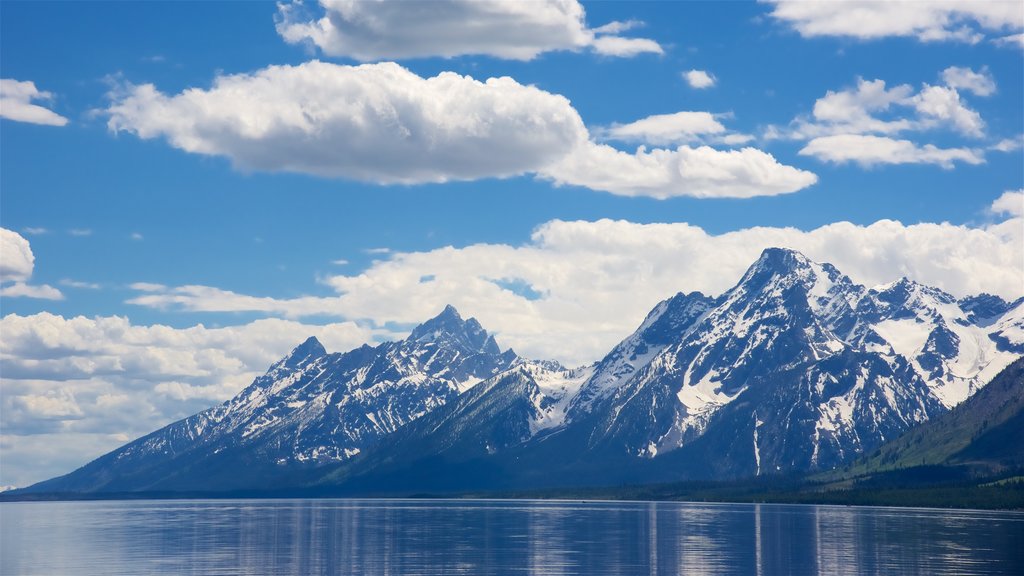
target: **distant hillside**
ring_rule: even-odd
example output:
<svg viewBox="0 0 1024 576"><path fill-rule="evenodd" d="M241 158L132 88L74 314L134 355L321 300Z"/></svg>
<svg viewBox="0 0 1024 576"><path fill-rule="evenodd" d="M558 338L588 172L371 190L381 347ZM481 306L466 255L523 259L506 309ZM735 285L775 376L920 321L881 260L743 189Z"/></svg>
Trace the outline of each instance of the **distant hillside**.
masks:
<svg viewBox="0 0 1024 576"><path fill-rule="evenodd" d="M972 473L984 475L1024 466L1024 357L1009 365L976 394L949 412L912 429L901 437L887 443L867 457L855 463L843 476L858 477L892 471L923 467L947 467L968 468Z"/></svg>

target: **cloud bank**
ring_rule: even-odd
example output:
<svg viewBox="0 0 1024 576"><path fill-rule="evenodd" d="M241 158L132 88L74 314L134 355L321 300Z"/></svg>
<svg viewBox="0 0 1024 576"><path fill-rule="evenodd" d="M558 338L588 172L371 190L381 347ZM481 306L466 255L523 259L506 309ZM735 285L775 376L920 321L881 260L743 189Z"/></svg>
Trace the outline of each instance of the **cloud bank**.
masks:
<svg viewBox="0 0 1024 576"><path fill-rule="evenodd" d="M872 287L905 276L946 290L958 296L989 292L1011 299L1024 296L1024 221L1013 213L1015 196L998 200L993 210L1011 214L1011 219L978 227L926 223L909 225L887 219L865 226L840 221L805 232L794 228L757 227L716 235L688 223L644 224L612 220L547 222L536 229L529 242L522 245L484 244L393 254L357 274L335 275L322 280L337 292L337 296L278 299L249 296L205 286L142 286L131 304L189 311L252 311L295 317L326 315L380 325L392 322L407 325L418 323L450 303L498 333L499 341L529 356L555 358L570 364L592 361L631 331L657 302L681 290L718 294L732 286L766 246L781 246L799 250L818 261L832 262L856 281Z"/></svg>

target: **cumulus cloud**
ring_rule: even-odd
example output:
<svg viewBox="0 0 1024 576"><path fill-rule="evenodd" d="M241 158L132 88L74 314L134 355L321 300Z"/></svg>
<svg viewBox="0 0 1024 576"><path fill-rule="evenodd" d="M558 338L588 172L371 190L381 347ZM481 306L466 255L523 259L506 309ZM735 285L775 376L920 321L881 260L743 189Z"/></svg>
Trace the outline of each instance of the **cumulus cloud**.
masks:
<svg viewBox="0 0 1024 576"><path fill-rule="evenodd" d="M1003 214L1008 215L1014 218L1024 218L1024 189L1013 191L1006 191L991 205L990 211L995 214Z"/></svg>
<svg viewBox="0 0 1024 576"><path fill-rule="evenodd" d="M4 228L0 228L0 296L7 297L24 297L42 299L58 300L64 298L60 291L48 285L32 285L28 284L33 272L35 258L28 241L18 233Z"/></svg>
<svg viewBox="0 0 1024 576"><path fill-rule="evenodd" d="M593 29L586 25L584 8L575 0L546 0L523 3L486 0L434 0L415 2L321 0L316 10L299 2L278 4L277 31L288 43L310 43L327 55L352 58L361 61L432 57L450 57L477 54L517 60L530 60L545 52L565 50L577 51L587 49L609 56L632 56L644 52L660 54L664 51L657 42L649 39L621 37L617 34L637 26L636 22L615 22Z"/></svg>
<svg viewBox="0 0 1024 576"><path fill-rule="evenodd" d="M33 82L10 79L0 79L0 117L15 121L52 126L63 126L68 123L68 119L42 106L33 103L33 101L49 101L54 97L51 93L38 90Z"/></svg>
<svg viewBox="0 0 1024 576"><path fill-rule="evenodd" d="M528 356L555 358L570 364L593 361L633 329L656 302L682 290L719 294L735 283L764 247L782 246L800 250L815 260L831 262L858 282L872 286L907 276L962 296L988 291L1012 299L1024 295L1024 221L1016 217L987 227L956 226L949 224L904 224L886 219L864 227L842 221L805 232L792 228L757 227L716 235L689 224L641 224L623 221L570 222L555 220L540 226L526 245L482 244L417 252L397 252L358 273L337 275L324 279L339 295L311 301L280 300L271 305L269 299L230 294L210 288L211 300L202 291L188 295L173 287L150 293L146 305L191 311L240 310L251 304L258 312L271 308L297 316L323 314L378 324L417 324L451 302L466 315L476 316L486 328L497 332L500 343Z"/></svg>
<svg viewBox="0 0 1024 576"><path fill-rule="evenodd" d="M911 86L904 84L888 88L884 79L866 80L859 78L855 87L837 91L828 90L826 95L816 101L810 118L800 116L792 122L789 131L780 131L792 138L799 139L842 134L876 134L889 135L910 131L921 131L939 128L947 128L967 136L979 137L984 134L985 123L977 112L967 106L961 98L956 86L933 86L925 83L916 94ZM950 68L942 74L958 85L971 84L972 90L986 90L985 85L963 73L965 68L949 75ZM996 89L993 81L991 89Z"/></svg>
<svg viewBox="0 0 1024 576"><path fill-rule="evenodd" d="M956 161L974 165L984 163L984 154L978 150L965 148L939 148L930 144L919 146L908 140L891 138L882 136L851 134L841 134L812 139L799 151L800 155L815 157L823 161L839 164L854 163L864 166L875 166L883 164L934 164L946 169L952 169Z"/></svg>
<svg viewBox="0 0 1024 576"><path fill-rule="evenodd" d="M943 82L948 86L955 89L963 89L981 97L989 96L995 93L997 87L993 77L987 68L982 68L980 72L976 72L969 68L952 66L943 71L942 76Z"/></svg>
<svg viewBox="0 0 1024 576"><path fill-rule="evenodd" d="M918 91L906 84L888 87L882 79L868 80L858 78L855 87L834 91L830 90L815 102L811 114L798 116L785 128L770 126L765 132L765 139L784 138L809 141L799 154L834 163L852 162L864 166L911 163L936 165L949 169L959 162L970 164L985 163L985 150L1007 151L1013 147L1013 139L1004 139L986 146L957 146L941 148L932 144L921 144L909 138L896 138L897 135L943 129L976 140L986 137L986 124L979 113L971 108L962 98L960 89L979 96L988 96L996 91L996 83L984 67L979 73L968 68L948 67L941 74L945 86L924 83Z"/></svg>
<svg viewBox="0 0 1024 576"><path fill-rule="evenodd" d="M318 327L274 318L226 328L150 326L134 325L124 317L66 318L48 312L29 316L9 315L0 320L0 359L4 367L0 383L4 392L0 399L1 447L4 464L2 483L21 485L66 472L128 440L228 399L311 334L319 338L328 350L348 350L391 333L362 327L350 321ZM56 438L58 448L48 449L49 457L28 458L27 447L35 446L40 438Z"/></svg>
<svg viewBox="0 0 1024 576"><path fill-rule="evenodd" d="M926 85L913 99L913 104L918 113L927 121L935 121L941 124L947 124L966 136L979 137L983 135L985 125L979 114L964 105L961 100L959 94L955 89L946 87Z"/></svg>
<svg viewBox="0 0 1024 576"><path fill-rule="evenodd" d="M193 153L228 156L241 169L300 172L384 183L414 183L510 176L534 170L571 149L587 133L580 119L566 99L516 82L510 78L493 78L483 82L449 72L425 79L391 62L351 67L313 61L296 66L273 66L254 73L219 77L211 90L192 89L175 96L165 96L151 85L133 86L108 109L110 130L131 132L143 138L165 137L174 146Z"/></svg>
<svg viewBox="0 0 1024 576"><path fill-rule="evenodd" d="M559 185L576 185L621 195L663 198L686 196L701 198L743 198L791 193L813 185L817 180L816 174L779 163L772 155L751 147L724 151L705 146L696 147L680 146L674 150L640 148L632 154L618 150L608 145L590 144L576 150L561 162L546 169L543 175Z"/></svg>
<svg viewBox="0 0 1024 576"><path fill-rule="evenodd" d="M165 138L174 146L192 153L226 156L240 169L299 172L385 184L439 182L531 174L563 184L579 185L616 194L667 197L679 195L741 197L792 192L815 182L815 175L779 164L772 156L755 149L724 152L705 147L645 150L630 154L595 142L567 98L502 77L482 81L448 72L424 79L394 63L344 66L313 61L297 66L273 66L254 73L219 77L210 90L191 89L174 96L163 95L153 85L127 86L108 109L110 130L132 132L143 138ZM587 172L592 164L614 162L617 172L598 178Z"/></svg>
<svg viewBox="0 0 1024 576"><path fill-rule="evenodd" d="M713 87L716 83L715 77L703 70L693 69L682 73L683 77L690 86L691 87L697 89L705 89Z"/></svg>
<svg viewBox="0 0 1024 576"><path fill-rule="evenodd" d="M34 257L29 242L19 234L8 229L0 228L0 252L3 256L0 260L0 282L23 281L30 279L34 266Z"/></svg>
<svg viewBox="0 0 1024 576"><path fill-rule="evenodd" d="M868 40L890 37L911 37L923 42L939 41L978 42L993 33L1018 32L1024 27L1024 5L1014 0L1006 1L997 0L969 2L922 0L906 2L890 2L854 0L838 0L826 2L811 2L800 0L767 0L774 4L771 14L775 19L790 26L806 37L834 36Z"/></svg>
<svg viewBox="0 0 1024 576"><path fill-rule="evenodd" d="M907 102L914 90L908 85L899 85L887 90L885 81L879 79L868 81L858 78L856 88L837 91L827 91L826 95L816 101L812 111L814 123L803 123L801 134L842 133L862 133L866 132L891 133L909 129L912 125L910 121L905 119L886 121L875 118L875 113L887 111L895 104Z"/></svg>

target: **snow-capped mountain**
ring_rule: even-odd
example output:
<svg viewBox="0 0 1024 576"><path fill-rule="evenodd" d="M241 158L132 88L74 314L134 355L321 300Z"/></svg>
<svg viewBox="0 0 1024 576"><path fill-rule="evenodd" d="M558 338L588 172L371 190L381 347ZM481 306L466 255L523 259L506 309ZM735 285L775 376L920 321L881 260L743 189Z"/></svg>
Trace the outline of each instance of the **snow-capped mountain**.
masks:
<svg viewBox="0 0 1024 576"><path fill-rule="evenodd" d="M1022 301L1011 305L992 295L963 300L966 311L952 295L904 279L872 290L858 285L829 264L818 264L791 250L767 249L733 288L713 301L699 295L677 296L659 305L641 328L616 349L658 350L652 355L641 355L622 376L595 383L598 390L613 391L594 411L597 420L590 438L591 446L608 445L649 459L688 446L710 460L706 469L735 476L783 471L804 471L834 466L868 450L964 400L1020 354ZM645 335L663 316L686 319L673 325L671 344Z"/></svg>
<svg viewBox="0 0 1024 576"><path fill-rule="evenodd" d="M830 264L815 263L794 250L767 248L733 288L718 297L680 293L658 304L635 332L594 365L569 370L554 362L523 360L510 350L503 352L475 319L464 320L452 306L415 329L406 340L329 355L314 338L306 341L230 401L141 438L71 474L32 487L37 491L228 489L312 485L357 486L364 491L380 482L410 489L554 482L595 485L605 482L734 477L819 470L843 464L962 402L1024 352L1024 299L1011 303L989 294L961 299L906 279L870 289L855 283Z"/></svg>
<svg viewBox="0 0 1024 576"><path fill-rule="evenodd" d="M345 353L328 354L315 338L308 339L228 402L167 426L108 454L65 477L47 481L50 490L78 489L83 483L89 490L200 489L211 481L230 488L252 485L252 474L238 474L238 466L262 473L268 481L291 467L344 461L374 446L378 440L443 405L520 360L511 350L502 353L495 341L475 319L464 320L451 305L439 315L417 327L406 340L362 347Z"/></svg>

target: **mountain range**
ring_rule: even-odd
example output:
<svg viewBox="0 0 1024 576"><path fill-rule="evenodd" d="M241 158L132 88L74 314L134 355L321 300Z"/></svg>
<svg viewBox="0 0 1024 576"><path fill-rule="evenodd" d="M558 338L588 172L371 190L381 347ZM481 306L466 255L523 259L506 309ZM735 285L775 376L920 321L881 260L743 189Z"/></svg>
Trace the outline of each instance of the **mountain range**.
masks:
<svg viewBox="0 0 1024 576"><path fill-rule="evenodd" d="M636 330L593 365L569 369L553 361L529 360L499 346L475 319L465 319L451 306L413 330L407 339L330 354L314 337L301 344L231 400L139 438L69 474L28 487L25 492L114 492L270 490L301 489L319 493L377 494L557 486L585 486L813 473L842 467L963 403L1024 352L1024 298L1011 303L989 294L960 298L905 278L873 289L857 284L830 264L817 263L789 249L767 248L732 289L718 296L681 292L657 304Z"/></svg>

